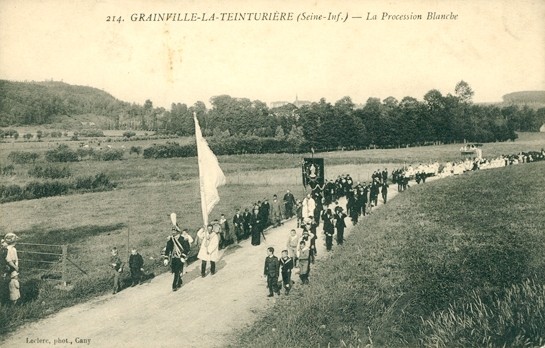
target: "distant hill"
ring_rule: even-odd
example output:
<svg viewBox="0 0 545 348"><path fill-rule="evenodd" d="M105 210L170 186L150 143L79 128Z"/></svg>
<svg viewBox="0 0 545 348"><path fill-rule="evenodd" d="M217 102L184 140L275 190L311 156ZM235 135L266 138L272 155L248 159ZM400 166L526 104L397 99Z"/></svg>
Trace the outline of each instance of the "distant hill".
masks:
<svg viewBox="0 0 545 348"><path fill-rule="evenodd" d="M125 122L129 119L141 114L142 106L133 104L118 100L108 93L96 88L84 86L71 85L66 83L54 81L34 82L14 82L0 79L0 126L25 125L43 125L64 123L63 120L72 119L77 124L89 119L89 115L93 115L92 120L99 128L118 128L120 124ZM74 124L69 122L65 125L73 128ZM87 115L80 120L80 115Z"/></svg>
<svg viewBox="0 0 545 348"><path fill-rule="evenodd" d="M505 95L502 98L505 103L524 104L545 104L545 91L521 91L517 92L513 92Z"/></svg>

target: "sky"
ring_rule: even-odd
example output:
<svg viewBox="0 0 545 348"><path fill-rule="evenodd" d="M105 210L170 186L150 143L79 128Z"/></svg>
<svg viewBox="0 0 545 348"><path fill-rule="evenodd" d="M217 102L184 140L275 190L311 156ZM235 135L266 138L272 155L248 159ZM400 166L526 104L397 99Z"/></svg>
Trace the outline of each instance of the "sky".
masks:
<svg viewBox="0 0 545 348"><path fill-rule="evenodd" d="M399 100L408 95L420 99L431 89L438 89L442 94L453 93L457 82L464 80L474 89L474 102L500 102L502 95L515 91L545 89L545 1L464 0L346 1L305 0L299 1L208 1L40 0L0 0L0 79L19 81L53 80L99 88L122 100L142 104L147 99L168 109L173 102L191 105L197 101L208 103L212 96L227 94L233 97L256 99L266 102L304 100L317 101L323 97L332 102L349 95L355 103L364 103L370 97L385 98L392 95ZM221 14L238 12L277 13L292 13L292 19L280 21L221 21ZM216 14L215 21L131 21L132 14L148 16L157 13L195 14L201 18ZM326 16L340 13L341 20L300 20L303 15ZM427 20L428 12L456 15L456 19ZM392 19L399 15L422 16L421 20ZM107 21L108 16L122 17L123 22Z"/></svg>

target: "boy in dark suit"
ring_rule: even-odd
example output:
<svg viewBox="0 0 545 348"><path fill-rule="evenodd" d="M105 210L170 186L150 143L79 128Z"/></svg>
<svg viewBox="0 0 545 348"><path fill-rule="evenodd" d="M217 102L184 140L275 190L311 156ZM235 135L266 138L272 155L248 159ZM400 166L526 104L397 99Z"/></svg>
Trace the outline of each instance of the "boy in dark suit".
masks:
<svg viewBox="0 0 545 348"><path fill-rule="evenodd" d="M280 296L280 289L278 288L279 266L279 262L278 258L274 254L274 248L270 246L267 250L267 256L265 260L264 274L267 278L267 283L269 291L268 297L274 297L273 293L275 292Z"/></svg>
<svg viewBox="0 0 545 348"><path fill-rule="evenodd" d="M285 294L288 295L291 288L291 273L294 266L294 262L292 258L288 256L288 252L287 250L283 250L281 259L279 260L280 264L282 279L285 290Z"/></svg>
<svg viewBox="0 0 545 348"><path fill-rule="evenodd" d="M144 262L142 256L138 253L137 249L133 247L131 250L131 254L129 258L129 265L132 283L132 286L134 286L141 283L142 279L143 271L144 271L143 266Z"/></svg>

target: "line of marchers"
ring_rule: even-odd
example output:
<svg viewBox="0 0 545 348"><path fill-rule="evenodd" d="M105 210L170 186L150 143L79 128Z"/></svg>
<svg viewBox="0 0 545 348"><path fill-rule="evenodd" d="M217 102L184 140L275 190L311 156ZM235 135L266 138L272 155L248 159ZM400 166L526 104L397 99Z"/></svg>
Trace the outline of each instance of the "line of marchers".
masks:
<svg viewBox="0 0 545 348"><path fill-rule="evenodd" d="M409 14L393 14L386 12L382 12L381 16L367 12L366 20L378 20L380 17L380 20L422 20L423 16L420 14L415 14L412 12ZM454 14L453 12L447 13L427 12L426 20L458 20L458 14Z"/></svg>

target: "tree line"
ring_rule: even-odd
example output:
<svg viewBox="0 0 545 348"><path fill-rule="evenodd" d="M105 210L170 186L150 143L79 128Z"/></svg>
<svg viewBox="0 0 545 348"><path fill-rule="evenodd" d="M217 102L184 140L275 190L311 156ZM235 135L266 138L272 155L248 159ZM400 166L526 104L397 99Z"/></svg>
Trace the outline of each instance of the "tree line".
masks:
<svg viewBox="0 0 545 348"><path fill-rule="evenodd" d="M476 104L471 101L474 93L467 82L461 81L455 86L454 93L443 94L434 89L425 94L422 101L410 96L398 100L392 96L385 99L369 98L363 106L356 106L350 97L345 97L332 104L323 98L316 102L298 107L292 103L277 107L269 107L263 101L225 95L215 96L210 99L210 109L201 100L190 106L183 103L173 103L169 110L155 107L149 98L143 105L132 104L120 101L103 91L88 87L74 86L58 82L26 83L0 81L0 112L1 126L16 124L38 124L50 122L56 114L77 114L92 113L109 117L111 121L105 128L135 130L146 130L168 135L190 136L194 134L193 112L197 115L205 136L246 138L251 137L275 138L292 144L308 146L318 150L345 148L394 147L460 142L484 142L512 140L516 138L516 131L537 131L545 121L545 109L516 104L490 105ZM506 100L515 101L516 97L510 95Z"/></svg>
<svg viewBox="0 0 545 348"><path fill-rule="evenodd" d="M298 140L317 150L377 147L383 148L458 142L487 142L513 140L517 137L515 131L537 131L545 121L545 108L535 109L526 106L510 105L506 106L473 104L472 99L474 92L466 82L460 81L455 87L454 94L443 95L437 90L432 90L425 94L422 101L412 97L405 97L400 101L391 96L383 100L370 97L362 107L357 108L350 97L344 97L333 104L322 98L319 102L299 107L289 104L280 107L268 108L265 103L244 98L235 98L225 95L210 98L212 106L209 110L200 102L190 107L184 104L172 104L171 110L163 114L161 131L185 136L195 134L192 116L195 111L205 135L212 135L216 137L246 136L273 137L280 139Z"/></svg>

